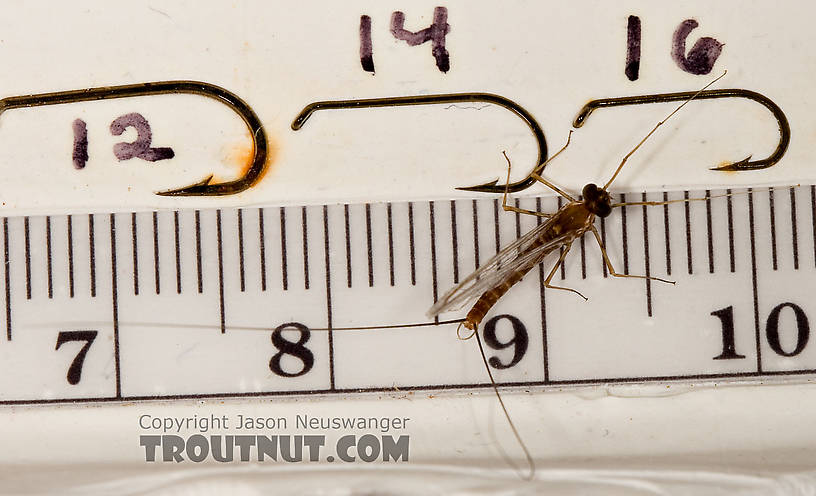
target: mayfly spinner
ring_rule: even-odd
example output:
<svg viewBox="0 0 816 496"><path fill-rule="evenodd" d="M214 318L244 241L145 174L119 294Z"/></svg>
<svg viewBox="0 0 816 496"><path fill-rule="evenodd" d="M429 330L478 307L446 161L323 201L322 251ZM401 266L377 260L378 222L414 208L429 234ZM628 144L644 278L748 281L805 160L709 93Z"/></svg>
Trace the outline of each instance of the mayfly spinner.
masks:
<svg viewBox="0 0 816 496"><path fill-rule="evenodd" d="M580 200L542 177L535 171L530 174L532 178L542 183L566 199L568 203L552 215L507 205L508 192L505 188L502 205L504 210L543 217L548 219L500 251L492 258L440 298L427 312L430 317L462 308L476 300L460 325L474 333L485 316L504 294L551 253L560 250L560 256L543 282L543 287L573 292L586 300L585 296L575 289L553 285L551 281L558 267L562 264L574 241L591 231L600 248L604 261L612 276L655 280L671 284L675 282L655 277L617 273L613 267L594 222L596 217L604 218L611 214L613 208L631 205L661 205L668 202L642 202L612 203L608 190L628 160L666 121L707 88L725 75L724 73L693 94L650 130L648 134L625 155L608 181L601 188L592 182L583 187ZM536 169L541 170L569 146L572 130L563 148ZM508 158L507 185L510 177L510 162Z"/></svg>

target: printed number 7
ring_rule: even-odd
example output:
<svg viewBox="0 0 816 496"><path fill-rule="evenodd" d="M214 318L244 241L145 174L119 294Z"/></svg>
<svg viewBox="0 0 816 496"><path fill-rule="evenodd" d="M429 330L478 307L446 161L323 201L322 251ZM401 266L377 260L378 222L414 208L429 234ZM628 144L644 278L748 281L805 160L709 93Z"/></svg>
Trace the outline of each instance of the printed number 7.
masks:
<svg viewBox="0 0 816 496"><path fill-rule="evenodd" d="M91 345L99 332L95 330L87 330L85 331L65 331L59 332L55 350L59 349L63 343L74 341L85 341L85 343L77 354L70 366L67 373L67 380L71 385L75 385L79 383L81 378L82 369L86 355Z"/></svg>

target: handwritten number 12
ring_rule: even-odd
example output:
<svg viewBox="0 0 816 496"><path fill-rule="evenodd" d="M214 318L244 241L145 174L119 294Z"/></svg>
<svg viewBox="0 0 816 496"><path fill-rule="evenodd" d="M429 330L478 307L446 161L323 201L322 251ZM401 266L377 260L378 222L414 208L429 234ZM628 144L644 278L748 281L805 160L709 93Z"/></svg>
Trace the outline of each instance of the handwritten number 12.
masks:
<svg viewBox="0 0 816 496"><path fill-rule="evenodd" d="M110 131L113 136L121 136L127 128L133 128L138 135L133 142L121 142L114 145L113 152L119 161L137 158L151 162L169 159L175 156L174 150L169 147L151 147L152 137L151 128L146 118L138 113L128 113L117 118L110 124ZM75 169L83 169L89 159L88 148L87 123L81 119L76 119L73 123L73 130L74 138L72 158Z"/></svg>

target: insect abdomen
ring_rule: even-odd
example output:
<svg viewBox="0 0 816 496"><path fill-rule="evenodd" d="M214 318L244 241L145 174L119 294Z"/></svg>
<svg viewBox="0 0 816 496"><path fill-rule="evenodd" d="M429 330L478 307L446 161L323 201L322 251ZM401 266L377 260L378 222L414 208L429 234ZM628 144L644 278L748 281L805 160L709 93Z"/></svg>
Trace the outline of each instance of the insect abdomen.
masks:
<svg viewBox="0 0 816 496"><path fill-rule="evenodd" d="M568 232L570 240L580 236L586 231L587 227L592 221L592 214L580 203L575 202L564 206L548 223L550 227L543 231L538 238L527 247L524 252L518 255L522 256L541 246L552 242L560 237L566 237ZM476 302L468 313L463 324L468 330L475 330L486 314L495 304L510 288L521 280L538 262L532 262L528 265L521 266L501 284L485 292ZM557 247L553 246L541 255L543 257Z"/></svg>
<svg viewBox="0 0 816 496"><path fill-rule="evenodd" d="M519 270L500 285L485 292L476 302L468 313L463 324L467 329L475 330L486 314L505 293L515 284L521 280L528 270Z"/></svg>

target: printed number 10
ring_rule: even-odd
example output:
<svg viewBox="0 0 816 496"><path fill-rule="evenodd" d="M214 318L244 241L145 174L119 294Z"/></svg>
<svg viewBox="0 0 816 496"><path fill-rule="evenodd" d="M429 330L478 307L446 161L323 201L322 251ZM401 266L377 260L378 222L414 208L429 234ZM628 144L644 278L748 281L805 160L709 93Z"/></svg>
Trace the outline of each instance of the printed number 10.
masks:
<svg viewBox="0 0 816 496"><path fill-rule="evenodd" d="M780 356L791 357L799 355L805 348L809 339L809 323L806 315L802 308L792 302L786 302L778 305L770 312L765 327L765 335L770 348ZM720 319L722 330L722 353L712 358L716 360L731 359L741 359L746 357L736 352L733 312L734 307L730 306L710 313ZM793 311L796 323L797 334L795 347L790 351L786 351L780 342L779 325L780 315L786 307Z"/></svg>

